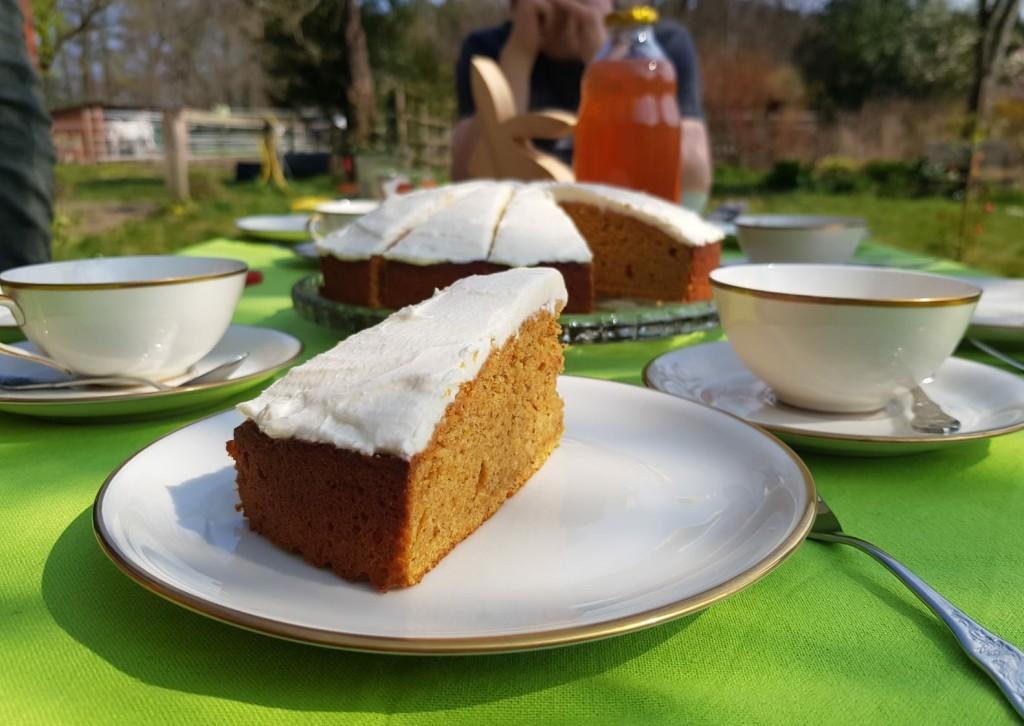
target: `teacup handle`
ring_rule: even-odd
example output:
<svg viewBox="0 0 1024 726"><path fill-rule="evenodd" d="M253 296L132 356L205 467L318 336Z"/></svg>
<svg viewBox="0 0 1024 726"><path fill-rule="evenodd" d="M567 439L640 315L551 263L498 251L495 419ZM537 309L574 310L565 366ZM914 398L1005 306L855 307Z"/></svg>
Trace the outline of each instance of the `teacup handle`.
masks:
<svg viewBox="0 0 1024 726"><path fill-rule="evenodd" d="M307 222L307 231L314 241L318 242L322 240L325 236L322 230L323 215L316 212L312 214Z"/></svg>
<svg viewBox="0 0 1024 726"><path fill-rule="evenodd" d="M25 318L23 313L14 300L14 299L8 296L0 294L0 307L4 307L10 310L15 319L15 321L19 327L23 326L25 323Z"/></svg>
<svg viewBox="0 0 1024 726"><path fill-rule="evenodd" d="M50 358L29 352L17 347L0 343L0 355L5 355L43 365L55 369L68 375L74 375L73 371L62 364ZM23 326L26 322L23 312L12 298L4 295L0 295L0 307L4 307L10 310L19 326Z"/></svg>

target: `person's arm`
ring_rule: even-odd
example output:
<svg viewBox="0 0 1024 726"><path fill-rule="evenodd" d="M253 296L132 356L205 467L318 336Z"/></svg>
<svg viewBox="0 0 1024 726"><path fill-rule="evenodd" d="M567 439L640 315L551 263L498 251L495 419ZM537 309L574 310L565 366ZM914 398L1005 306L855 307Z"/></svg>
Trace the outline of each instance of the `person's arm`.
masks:
<svg viewBox="0 0 1024 726"><path fill-rule="evenodd" d="M663 31L659 25L659 41L676 68L677 76L679 109L682 117L682 142L680 149L682 168L681 193L689 208L700 208L707 199L712 186L713 169L708 132L704 119L701 97L701 80L697 55L691 36L681 25L666 22Z"/></svg>
<svg viewBox="0 0 1024 726"><path fill-rule="evenodd" d="M703 208L710 194L713 178L713 166L707 129L704 120L684 117L682 123L681 161L682 165L681 193L684 206L697 211Z"/></svg>

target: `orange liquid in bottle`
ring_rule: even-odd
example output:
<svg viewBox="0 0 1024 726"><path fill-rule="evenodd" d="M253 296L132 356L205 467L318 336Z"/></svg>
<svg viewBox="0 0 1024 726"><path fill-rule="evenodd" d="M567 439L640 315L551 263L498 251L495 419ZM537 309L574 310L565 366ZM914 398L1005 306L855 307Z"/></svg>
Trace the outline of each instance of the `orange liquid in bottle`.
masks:
<svg viewBox="0 0 1024 726"><path fill-rule="evenodd" d="M668 59L597 60L589 66L583 79L581 101L574 141L574 172L578 181L597 182L644 191L678 204L680 197L681 159L681 128L676 93L676 71Z"/></svg>

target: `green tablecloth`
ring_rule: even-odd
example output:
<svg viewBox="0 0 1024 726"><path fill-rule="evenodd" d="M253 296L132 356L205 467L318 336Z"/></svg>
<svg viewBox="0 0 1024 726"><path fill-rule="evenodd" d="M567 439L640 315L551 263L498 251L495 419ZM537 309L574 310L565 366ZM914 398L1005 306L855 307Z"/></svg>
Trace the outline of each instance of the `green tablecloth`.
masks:
<svg viewBox="0 0 1024 726"><path fill-rule="evenodd" d="M851 549L808 542L765 580L702 613L640 633L574 647L522 654L464 658L379 656L327 650L277 640L223 625L169 604L132 583L106 560L93 539L90 516L93 497L109 471L150 440L207 412L142 423L71 425L0 415L0 724L196 722L484 723L501 722L680 723L695 721L734 723L976 723L1012 721L1012 714L990 682L964 656L939 622L879 565ZM935 453L890 460L805 456L821 491L851 531L883 545L978 620L1019 645L1024 641L1024 439L1020 434ZM284 249L216 240L190 249L190 253L239 257L265 273L265 282L246 291L235 320L280 328L302 337L311 355L333 344L336 336L295 316L288 296L290 284L308 271ZM701 333L665 341L581 347L567 351L567 372L636 382L643 363L664 350L705 339Z"/></svg>

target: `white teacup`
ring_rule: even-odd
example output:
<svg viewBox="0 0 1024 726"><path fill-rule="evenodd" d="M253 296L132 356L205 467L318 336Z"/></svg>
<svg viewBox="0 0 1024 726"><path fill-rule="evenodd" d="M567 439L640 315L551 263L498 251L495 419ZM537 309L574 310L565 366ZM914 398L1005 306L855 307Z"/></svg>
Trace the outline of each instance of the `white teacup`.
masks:
<svg viewBox="0 0 1024 726"><path fill-rule="evenodd" d="M316 207L308 222L307 228L310 235L315 241L319 241L333 232L346 226L359 217L376 209L379 205L378 200L366 199L342 199L321 204Z"/></svg>
<svg viewBox="0 0 1024 726"><path fill-rule="evenodd" d="M859 244L867 235L867 223L863 218L810 215L742 215L735 220L738 243L746 256L752 263L840 263L848 261L852 258Z"/></svg>
<svg viewBox="0 0 1024 726"><path fill-rule="evenodd" d="M726 335L742 362L773 389L779 400L798 407L829 412L865 412L880 409L897 396L929 379L955 348L968 325L981 291L965 281L931 274L879 268L833 265L770 264L724 267L711 272L714 298Z"/></svg>
<svg viewBox="0 0 1024 726"><path fill-rule="evenodd" d="M0 295L0 305L10 309L27 338L46 355L78 374L90 376L137 376L158 379L179 375L210 352L226 331L245 284L248 267L244 262L228 259L179 256L140 256L102 258L48 263L20 267L0 273L4 295Z"/></svg>

